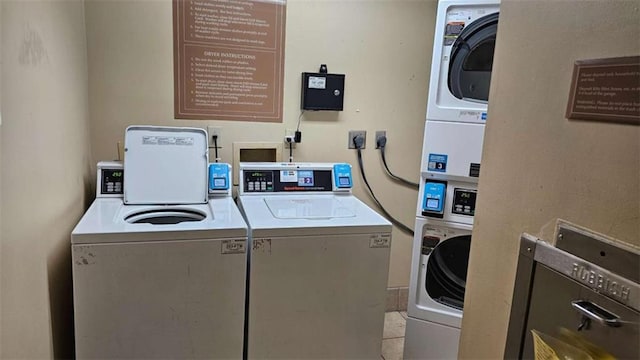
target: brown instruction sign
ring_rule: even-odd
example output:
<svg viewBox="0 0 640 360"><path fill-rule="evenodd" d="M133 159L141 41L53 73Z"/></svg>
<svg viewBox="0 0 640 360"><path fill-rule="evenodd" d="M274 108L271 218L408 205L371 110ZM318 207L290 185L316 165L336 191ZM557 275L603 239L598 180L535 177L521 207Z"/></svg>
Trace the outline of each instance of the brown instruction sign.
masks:
<svg viewBox="0 0 640 360"><path fill-rule="evenodd" d="M569 119L588 120L625 123L640 125L640 56L585 60L575 62L566 116Z"/></svg>
<svg viewBox="0 0 640 360"><path fill-rule="evenodd" d="M173 0L174 60L174 83L175 119L228 120L282 122L283 94L284 52L286 1L274 0L250 1L246 0Z"/></svg>

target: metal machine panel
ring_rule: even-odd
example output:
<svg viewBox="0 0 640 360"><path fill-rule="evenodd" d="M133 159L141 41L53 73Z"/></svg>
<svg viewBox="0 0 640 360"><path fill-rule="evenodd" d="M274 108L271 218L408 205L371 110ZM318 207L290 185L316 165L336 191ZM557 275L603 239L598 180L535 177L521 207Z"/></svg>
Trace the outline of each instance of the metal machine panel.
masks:
<svg viewBox="0 0 640 360"><path fill-rule="evenodd" d="M140 126L129 126L125 132L124 183L124 203L129 204L191 204L206 203L208 199L208 146L206 130L195 128Z"/></svg>
<svg viewBox="0 0 640 360"><path fill-rule="evenodd" d="M458 346L461 329L414 318L408 318L406 322L406 330L404 344L404 350L403 358L408 360L413 359L455 359L458 352Z"/></svg>
<svg viewBox="0 0 640 360"><path fill-rule="evenodd" d="M250 269L248 353L248 359L286 358L295 359L313 358L332 359L372 359L380 357L390 249L390 233L377 233L328 236L324 234L309 236L253 238Z"/></svg>
<svg viewBox="0 0 640 360"><path fill-rule="evenodd" d="M640 285L637 281L637 271L640 267L640 253L637 249L613 241L601 235L560 222L557 232L557 248L528 234L522 236L505 352L505 358L535 358L530 330L536 330L553 336L562 328L572 331L585 340L601 348L615 358L640 358Z"/></svg>
<svg viewBox="0 0 640 360"><path fill-rule="evenodd" d="M243 340L246 258L246 247L229 245L246 244L246 238L232 239L80 245L72 245L75 321L76 355L79 359L96 358L242 358ZM128 240L122 234L121 241Z"/></svg>
<svg viewBox="0 0 640 360"><path fill-rule="evenodd" d="M240 170L239 195L262 195L278 193L336 193L351 194L352 182L351 165L344 163L258 163L240 163Z"/></svg>
<svg viewBox="0 0 640 360"><path fill-rule="evenodd" d="M479 168L481 160L484 131L484 124L457 123L453 122L427 120L425 127L421 172L426 179L456 180L476 183L480 172Z"/></svg>
<svg viewBox="0 0 640 360"><path fill-rule="evenodd" d="M124 180L123 171L123 163L120 161L100 161L97 165L97 176L96 197L101 198L112 197L119 198L123 198L123 178Z"/></svg>
<svg viewBox="0 0 640 360"><path fill-rule="evenodd" d="M470 182L450 181L432 180L422 179L419 191L416 214L418 218L434 218L451 223L465 224L472 225L475 212L475 202L477 195L477 184ZM441 202L443 206L440 213L428 208L428 199L434 196L432 192L427 191L429 183L439 183L444 185L445 189L444 195Z"/></svg>

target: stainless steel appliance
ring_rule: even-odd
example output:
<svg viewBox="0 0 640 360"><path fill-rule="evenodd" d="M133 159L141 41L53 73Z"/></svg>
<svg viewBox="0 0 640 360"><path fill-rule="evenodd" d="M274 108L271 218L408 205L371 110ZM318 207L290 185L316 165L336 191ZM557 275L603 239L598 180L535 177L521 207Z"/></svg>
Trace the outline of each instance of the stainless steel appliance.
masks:
<svg viewBox="0 0 640 360"><path fill-rule="evenodd" d="M534 348L531 329L552 335L561 327L575 331L585 340L599 347L619 359L640 359L640 335L639 331L640 317L640 250L569 224L561 224L558 228L555 247L526 233L522 237L504 358L534 359Z"/></svg>

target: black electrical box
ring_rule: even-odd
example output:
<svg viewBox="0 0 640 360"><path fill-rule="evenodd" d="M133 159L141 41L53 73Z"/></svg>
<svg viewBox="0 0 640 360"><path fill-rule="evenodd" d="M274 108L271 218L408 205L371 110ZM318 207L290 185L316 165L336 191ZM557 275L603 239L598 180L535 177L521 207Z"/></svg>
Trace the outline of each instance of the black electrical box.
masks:
<svg viewBox="0 0 640 360"><path fill-rule="evenodd" d="M343 111L344 89L345 74L312 73L302 72L301 107L302 110L316 110Z"/></svg>

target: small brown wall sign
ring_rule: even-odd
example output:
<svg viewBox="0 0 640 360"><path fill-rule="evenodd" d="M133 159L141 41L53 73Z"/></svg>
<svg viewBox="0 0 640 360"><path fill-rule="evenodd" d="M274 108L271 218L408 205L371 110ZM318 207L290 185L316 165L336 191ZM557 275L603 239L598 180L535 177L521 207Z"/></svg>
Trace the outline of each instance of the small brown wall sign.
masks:
<svg viewBox="0 0 640 360"><path fill-rule="evenodd" d="M566 115L567 119L625 123L640 125L640 55L630 57L623 57L602 59L582 60L575 62Z"/></svg>

